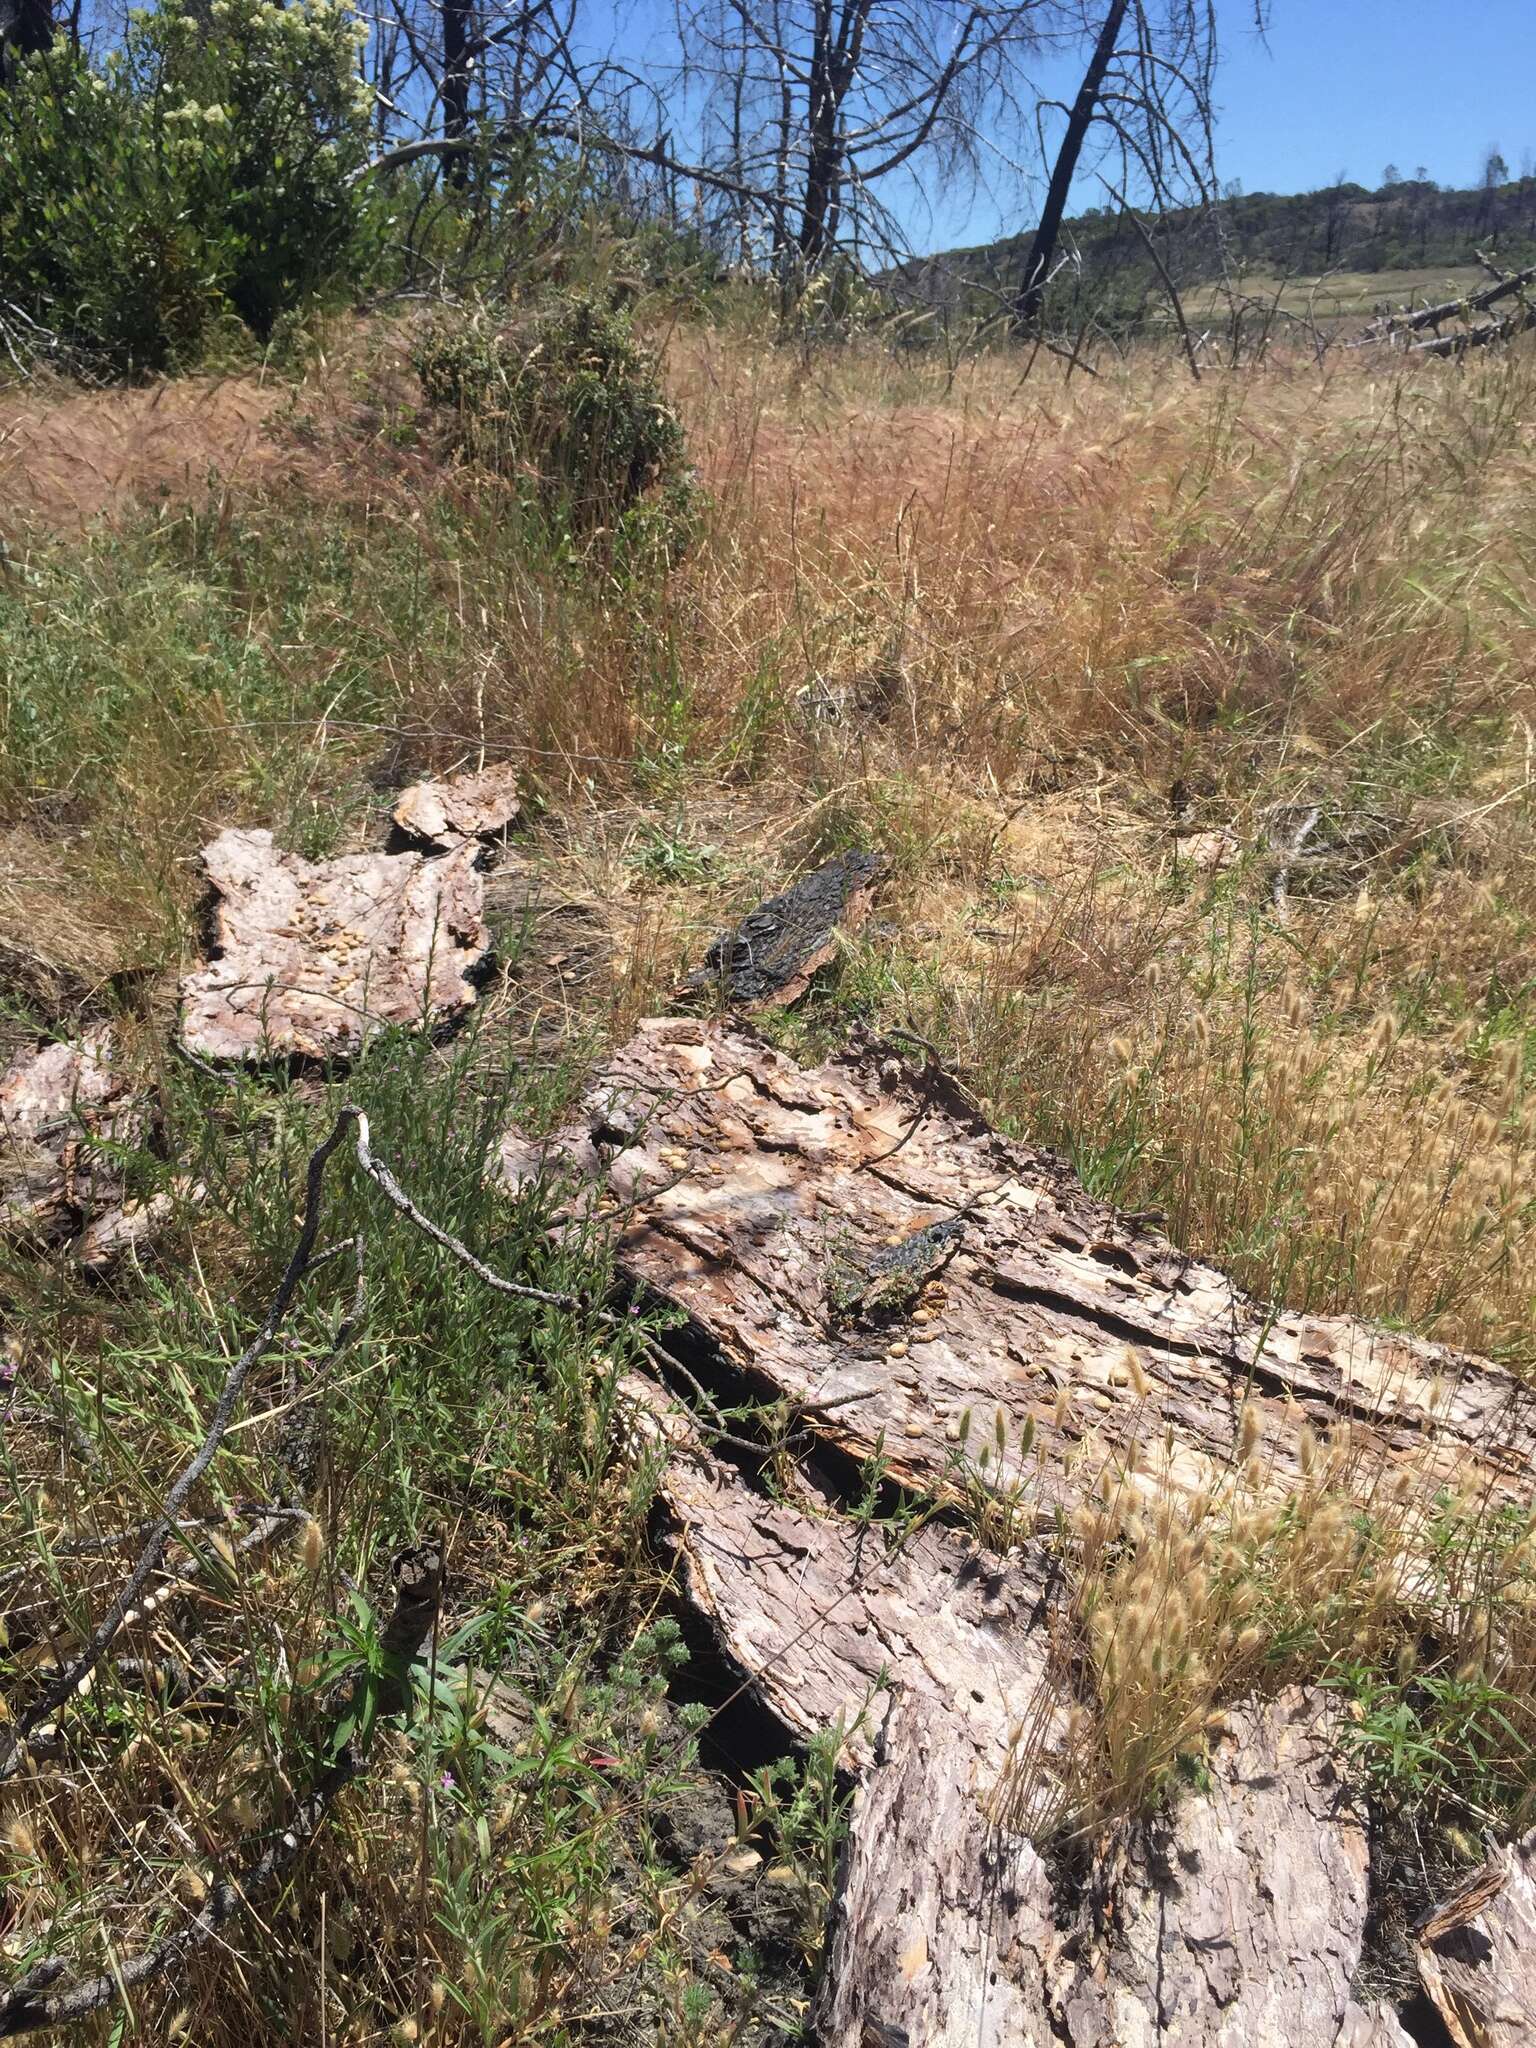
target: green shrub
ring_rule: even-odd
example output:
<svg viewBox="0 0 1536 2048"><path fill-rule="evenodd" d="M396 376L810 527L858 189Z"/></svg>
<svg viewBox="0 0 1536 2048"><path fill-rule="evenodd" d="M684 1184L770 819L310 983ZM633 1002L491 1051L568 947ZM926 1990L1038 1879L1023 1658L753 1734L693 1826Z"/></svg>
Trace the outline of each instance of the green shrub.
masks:
<svg viewBox="0 0 1536 2048"><path fill-rule="evenodd" d="M418 345L413 358L428 402L452 416L452 435L462 455L516 481L528 504L550 519L558 531L587 542L603 536L622 549L676 553L688 537L695 508L682 429L660 390L655 362L637 341L625 313L579 298L498 331L476 323L433 326Z"/></svg>
<svg viewBox="0 0 1536 2048"><path fill-rule="evenodd" d="M99 68L63 45L22 62L0 96L0 294L69 349L106 369L127 374L184 366L205 352L217 333L244 327L265 341L284 312L355 285L375 251L369 200L352 179L368 152L368 99L353 70L361 27L346 0L213 0L206 18L177 3L130 15L122 43Z"/></svg>

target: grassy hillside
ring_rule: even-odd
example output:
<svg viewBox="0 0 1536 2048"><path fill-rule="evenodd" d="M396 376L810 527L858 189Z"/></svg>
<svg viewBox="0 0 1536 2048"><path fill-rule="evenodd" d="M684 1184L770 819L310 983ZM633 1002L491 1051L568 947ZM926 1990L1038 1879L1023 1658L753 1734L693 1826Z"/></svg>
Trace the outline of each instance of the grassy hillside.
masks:
<svg viewBox="0 0 1536 2048"><path fill-rule="evenodd" d="M849 1788L835 1746L793 1752L729 1711L730 1675L681 1631L670 1559L651 1541L656 1465L625 1435L616 1392L656 1319L614 1315L609 1227L553 1232L559 1189L510 1203L487 1180L503 1128L549 1129L604 1049L658 1007L722 922L840 846L877 846L892 864L880 910L799 1008L764 1019L780 1044L808 1054L895 1024L926 1037L1006 1128L1058 1146L1095 1194L1144 1212L1268 1299L1362 1312L1536 1369L1536 686L1536 356L1529 347L1460 364L1285 360L1200 383L1151 348L1086 379L1000 351L953 364L867 342L790 351L752 321L651 318L648 331L701 488L679 546L621 551L508 456L506 387L474 419L428 403L409 321L334 324L304 371L86 395L39 376L0 395L0 961L8 1048L109 1018L150 1094L157 1128L120 1148L136 1194L173 1197L169 1235L100 1279L19 1243L4 1249L6 1712L14 1719L101 1610L290 1256L309 1153L347 1100L420 1208L539 1298L491 1293L338 1157L324 1195L330 1262L307 1281L286 1344L262 1361L171 1558L189 1581L60 1719L40 1767L4 1786L3 1947L15 1975L50 1955L102 1970L204 1909L211 1885L327 1765L339 1678L377 1659L390 1553L441 1532L450 1584L417 1700L245 1928L132 1996L136 2041L745 2045L801 2039ZM1242 1584L1247 1684L1321 1677L1341 1691L1377 1833L1442 1878L1533 1817L1536 1692L1513 1625L1536 1596L1526 1523L1447 1496L1344 1509L1320 1478L1309 1500L1347 1566L1303 1613L1294 1526L1222 1531ZM393 793L416 773L515 761L526 811L496 880L495 967L464 1030L380 1037L351 1070L220 1070L171 1051L178 979L207 945L199 849L226 824L261 826L311 858L382 843ZM325 1391L304 1511L264 1548L243 1537L318 1386ZM1433 1512L1459 1620L1445 1624L1420 1573L1372 1575L1398 1528ZM1148 1748L1128 1796L1147 1807L1199 1772L1198 1742L1182 1759ZM1220 1667L1200 1665L1179 1711L1202 1728L1224 1700ZM1112 1689L1084 1652L1084 1751ZM365 1241L366 1314L348 1338L355 1239ZM772 1441L783 1419L748 1402L730 1427ZM881 1541L907 1525L871 1482L867 1512ZM793 1458L776 1452L771 1485L801 1487ZM124 2039L106 2012L70 2038ZM856 709L873 671L886 714Z"/></svg>
<svg viewBox="0 0 1536 2048"><path fill-rule="evenodd" d="M1374 191L1349 183L1305 194L1231 193L1210 209L1174 213L1157 229L1164 257L1179 286L1192 290L1228 276L1262 299L1284 290L1283 304L1330 320L1416 300L1446 298L1484 274L1475 267L1479 249L1510 270L1536 262L1536 179L1525 178L1490 188L1447 190L1426 181L1403 181ZM1064 321L1095 306L1110 320L1129 320L1160 288L1137 231L1109 208L1096 208L1066 223L1062 248L1076 259L1058 281L1051 308ZM922 293L985 306L1016 291L1029 245L1028 233L953 251L907 269L907 281Z"/></svg>

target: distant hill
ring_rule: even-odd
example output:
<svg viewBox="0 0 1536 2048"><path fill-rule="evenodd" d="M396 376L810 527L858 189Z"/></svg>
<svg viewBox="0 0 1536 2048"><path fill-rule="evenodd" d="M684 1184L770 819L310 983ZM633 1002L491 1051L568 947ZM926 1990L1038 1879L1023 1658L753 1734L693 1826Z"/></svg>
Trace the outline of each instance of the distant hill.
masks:
<svg viewBox="0 0 1536 2048"><path fill-rule="evenodd" d="M1283 280L1352 273L1365 297L1377 276L1381 300L1394 300L1394 274L1463 272L1481 249L1506 268L1536 263L1536 177L1484 187L1446 190L1427 180L1402 180L1373 191L1349 182L1300 195L1230 192L1210 208L1184 210L1153 226L1161 253L1180 290L1207 285L1227 275L1273 288ZM1111 208L1092 208L1065 224L1059 255L1071 254L1050 291L1050 311L1058 321L1095 314L1109 325L1135 326L1161 294L1156 273L1136 227ZM1031 240L1027 232L903 265L901 278L920 298L980 312L1014 296ZM1424 279L1402 279L1404 298L1421 290Z"/></svg>

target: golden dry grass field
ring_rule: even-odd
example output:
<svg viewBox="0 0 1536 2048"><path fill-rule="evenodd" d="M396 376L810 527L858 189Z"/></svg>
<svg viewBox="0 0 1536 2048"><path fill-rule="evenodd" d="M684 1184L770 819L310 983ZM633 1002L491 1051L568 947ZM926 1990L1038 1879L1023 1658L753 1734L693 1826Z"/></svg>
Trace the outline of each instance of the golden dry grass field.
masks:
<svg viewBox="0 0 1536 2048"><path fill-rule="evenodd" d="M264 826L311 858L379 841L394 790L418 772L513 759L526 785L492 983L467 1038L390 1045L360 1071L381 1152L446 1224L560 1289L576 1269L534 1216L500 1222L481 1170L499 1119L552 1120L579 1078L738 912L840 847L876 846L891 865L875 914L803 1004L765 1023L797 1055L895 1024L929 1039L1005 1128L1064 1151L1087 1186L1275 1301L1358 1313L1536 1370L1536 349L1417 364L1364 352L1285 356L1192 382L1172 355L1148 347L1092 376L1002 350L954 365L867 339L818 350L778 344L752 320L652 317L647 329L704 491L697 541L675 568L625 577L532 541L509 480L451 457L394 327L338 326L297 383L245 378L85 396L35 382L0 396L0 963L8 1049L79 1016L112 1015L155 1087L163 1136L131 1169L145 1194L187 1171L210 1190L159 1252L101 1284L7 1253L8 1501L1 1561L38 1612L12 1614L11 1696L70 1644L108 1582L84 1541L147 1514L269 1295L292 1234L306 1156L342 1086L311 1075L229 1084L166 1053L178 979L204 945L199 848L227 823ZM260 1954L224 1970L213 1952L134 2005L143 2041L786 2041L795 2039L835 1851L836 1776L827 1756L707 1802L662 1570L646 1549L647 1477L607 1456L624 1341L599 1314L486 1302L417 1241L376 1242L368 1341L344 1373L306 1538L259 1569L234 1552L213 1569L200 1649L221 1675L206 1713L116 1680L88 1705L76 1770L6 1785L5 1947L14 1964L131 1952L180 1900L198 1902L272 1777L300 1770L307 1699L367 1646L369 1577L394 1541L448 1529L471 1670L517 1673L512 1709L446 1696L345 1799L338 1824L264 1920ZM1477 1855L1478 1818L1528 1825L1535 1705L1508 1632L1468 1627L1436 1654L1462 1690L1412 1692L1417 1640L1399 1605L1352 1598L1361 1554L1324 1488L1308 1525L1227 1530L1266 1596L1220 1595L1242 1674L1347 1671L1368 1727L1410 1709L1430 1761L1404 1797L1450 1865ZM1139 1798L1223 1696L1211 1679L1118 1690L1104 1743L1114 1800ZM758 1845L787 1905L774 1938L731 1931L698 1871ZM260 1493L262 1420L285 1413L296 1354L265 1366L208 1511ZM1084 1603L1095 1644L1116 1601L1144 1614L1190 1564L1173 1527L1144 1532L1146 1567ZM1527 1600L1525 1526L1500 1532L1489 1600ZM304 1313L294 1341L322 1350L346 1304L340 1266ZM98 1447L87 1467L60 1448L58 1405ZM1286 1630L1307 1606L1332 1618L1300 1656ZM692 1799L704 1839L645 1818ZM354 1189L332 1234L364 1226ZM1494 1539L1456 1523L1463 1558Z"/></svg>

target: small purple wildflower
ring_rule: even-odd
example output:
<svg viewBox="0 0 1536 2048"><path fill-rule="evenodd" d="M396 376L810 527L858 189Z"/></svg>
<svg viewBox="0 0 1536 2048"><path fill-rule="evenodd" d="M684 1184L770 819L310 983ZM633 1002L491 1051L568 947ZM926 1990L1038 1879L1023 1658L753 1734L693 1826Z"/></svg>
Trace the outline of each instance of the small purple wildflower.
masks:
<svg viewBox="0 0 1536 2048"><path fill-rule="evenodd" d="M453 1792L457 1784L453 1772L445 1770L442 1774L439 1782L441 1791L446 1794Z"/></svg>

